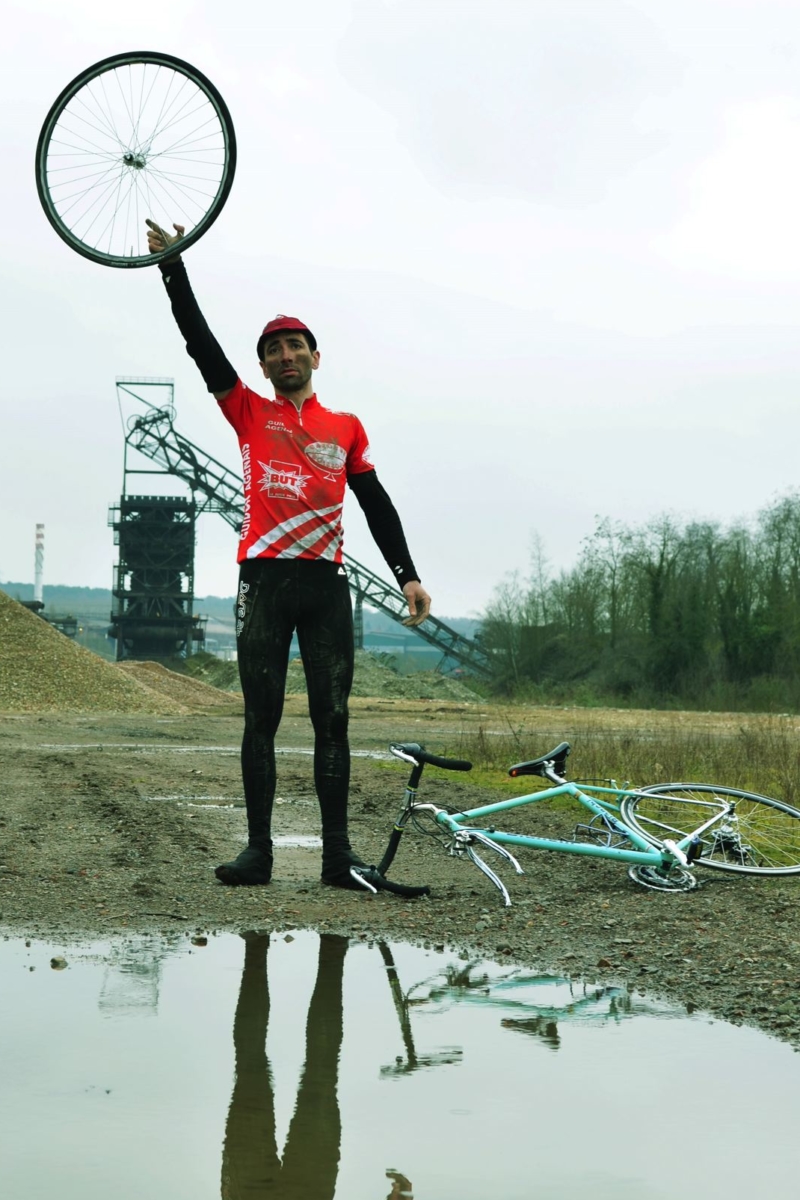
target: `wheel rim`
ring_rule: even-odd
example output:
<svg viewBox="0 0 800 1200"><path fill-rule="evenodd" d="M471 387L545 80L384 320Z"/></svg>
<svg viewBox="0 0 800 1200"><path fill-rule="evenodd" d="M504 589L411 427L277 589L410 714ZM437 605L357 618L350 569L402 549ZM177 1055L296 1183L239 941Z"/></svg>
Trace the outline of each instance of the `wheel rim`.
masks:
<svg viewBox="0 0 800 1200"><path fill-rule="evenodd" d="M627 806L628 819L647 837L655 840L684 837L733 801L734 811L702 835L702 855L697 861L701 865L736 873L781 875L800 873L800 812L783 803L737 789L691 784L668 784L646 789Z"/></svg>
<svg viewBox="0 0 800 1200"><path fill-rule="evenodd" d="M229 114L218 92L195 68L167 56L145 55L114 58L89 69L68 86L53 106L42 131L37 152L37 181L44 210L57 231L73 248L96 261L118 266L144 266L158 260L147 249L145 218L150 217L171 232L173 222L186 226L185 246L191 243L212 223L228 195L235 163L235 142Z"/></svg>

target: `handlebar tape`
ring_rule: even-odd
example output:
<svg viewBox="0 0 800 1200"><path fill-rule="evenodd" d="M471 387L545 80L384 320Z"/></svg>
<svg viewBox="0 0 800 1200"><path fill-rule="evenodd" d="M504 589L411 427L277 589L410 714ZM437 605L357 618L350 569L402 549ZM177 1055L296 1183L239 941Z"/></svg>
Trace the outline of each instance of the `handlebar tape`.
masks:
<svg viewBox="0 0 800 1200"><path fill-rule="evenodd" d="M472 763L466 760L452 759L428 753L419 743L393 743L392 747L413 758L419 763L425 763L445 769L457 771L471 771Z"/></svg>

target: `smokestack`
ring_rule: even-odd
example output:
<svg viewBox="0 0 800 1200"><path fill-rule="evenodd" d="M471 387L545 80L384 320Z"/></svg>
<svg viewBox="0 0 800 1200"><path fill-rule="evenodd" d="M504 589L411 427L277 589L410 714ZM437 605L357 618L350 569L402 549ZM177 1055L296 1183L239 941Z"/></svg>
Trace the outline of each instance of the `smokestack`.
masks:
<svg viewBox="0 0 800 1200"><path fill-rule="evenodd" d="M43 571L44 549L44 525L36 523L35 558L34 597L34 601L41 603L43 598Z"/></svg>

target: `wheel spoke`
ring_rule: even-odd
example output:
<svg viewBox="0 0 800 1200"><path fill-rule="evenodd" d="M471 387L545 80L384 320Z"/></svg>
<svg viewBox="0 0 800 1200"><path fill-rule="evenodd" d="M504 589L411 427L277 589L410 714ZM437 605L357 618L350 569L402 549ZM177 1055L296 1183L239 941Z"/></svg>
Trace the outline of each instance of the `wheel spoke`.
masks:
<svg viewBox="0 0 800 1200"><path fill-rule="evenodd" d="M93 153L98 154L108 159L117 159L119 154L109 151L108 149L91 142L83 135L78 131L65 128L59 131L78 138L86 142L93 149L89 150L82 146L76 146L71 143L63 141L59 138L54 138L51 144L62 145L72 149L78 153Z"/></svg>
<svg viewBox="0 0 800 1200"><path fill-rule="evenodd" d="M108 129L95 124L87 118L81 115L81 113L73 110L69 112L69 119L82 122L102 137L110 137L117 142L118 148L122 148L122 144L113 132L110 133ZM81 136L78 131L74 131L76 136Z"/></svg>
<svg viewBox="0 0 800 1200"><path fill-rule="evenodd" d="M59 188L70 187L79 182L89 179L97 179L102 176L106 175L111 167L119 165L122 168L122 163L112 163L111 166L104 166L95 171L85 175L81 175L60 181L54 184L52 190ZM59 202L63 202L65 197L59 196ZM66 169L74 170L77 168L63 168Z"/></svg>
<svg viewBox="0 0 800 1200"><path fill-rule="evenodd" d="M103 98L106 103L105 109L91 86L88 86L84 91L75 95L73 103L82 106L90 116L100 120L108 135L116 143L119 148L123 148L124 142L114 122L113 112L106 99L105 92Z"/></svg>
<svg viewBox="0 0 800 1200"><path fill-rule="evenodd" d="M152 82L146 98L140 104L139 117L134 131L134 135L139 141L139 126L144 117L145 110L149 102L157 81L157 72L154 72ZM142 97L144 92L144 85L148 64L145 64L142 74Z"/></svg>
<svg viewBox="0 0 800 1200"><path fill-rule="evenodd" d="M74 209L82 198L86 198L93 191L97 188L101 187L103 181L98 181L93 188L88 189L84 189L73 197L73 203L66 208L58 210L63 219ZM110 167L106 173L106 177L113 172L114 167ZM100 198L98 195L88 211L89 211Z"/></svg>
<svg viewBox="0 0 800 1200"><path fill-rule="evenodd" d="M193 198L188 194L193 192L202 197L206 201L212 200L215 193L206 191L186 184L178 184L176 176L172 175L168 176L154 169L148 173L153 177L164 181L169 180L173 187L184 194L190 202ZM201 206L204 211L208 207L207 203ZM194 201L195 205L200 202Z"/></svg>
<svg viewBox="0 0 800 1200"><path fill-rule="evenodd" d="M81 235L82 240L87 240L92 229L101 216L107 200L113 193L115 188L120 186L121 180L112 179L102 195L97 197L95 201L82 213L78 219L78 224L81 220L85 220L90 216L95 209L94 214L88 226L85 226ZM122 177L124 180L124 172L121 172ZM89 244L95 245L96 241Z"/></svg>
<svg viewBox="0 0 800 1200"><path fill-rule="evenodd" d="M195 224L195 217L184 206L179 196L175 196L170 190L165 180L159 179L155 172L150 174L150 184L154 191L158 188L166 199L166 207L170 208L174 211L176 216L181 216ZM196 209L201 207L195 202ZM202 206L204 211L206 206ZM162 199L161 203L165 203Z"/></svg>
<svg viewBox="0 0 800 1200"><path fill-rule="evenodd" d="M117 201L110 220L106 227L110 228L108 244L110 251L113 241L113 234L117 215L119 211L120 204L119 197L121 191L124 175L124 171L121 169L117 192ZM97 243L102 239L102 233Z"/></svg>
<svg viewBox="0 0 800 1200"><path fill-rule="evenodd" d="M180 98L186 83L186 79L178 89L177 93L167 102L175 77L170 82L168 91L158 119L156 122L144 148L146 152L149 152L153 139L170 126L172 122L169 114L172 107ZM190 102L191 97L184 102L184 108L186 103ZM162 117L167 123L162 125Z"/></svg>
<svg viewBox="0 0 800 1200"><path fill-rule="evenodd" d="M202 112L208 111L209 105L204 101L196 108L178 118L177 117L166 125L154 132L149 141L148 153L152 153L152 146L156 137L160 137L179 124ZM195 128L184 132L178 140L164 150L158 151L158 155L168 153L174 148L180 148L191 135L210 124L218 125L213 110L208 118Z"/></svg>
<svg viewBox="0 0 800 1200"><path fill-rule="evenodd" d="M101 74L99 81L103 94L109 116L109 121L119 141L120 145L124 147L125 143L125 139L121 137L117 130L116 123L114 119L114 108L109 100L105 84L105 77ZM114 74L116 78L116 72Z"/></svg>

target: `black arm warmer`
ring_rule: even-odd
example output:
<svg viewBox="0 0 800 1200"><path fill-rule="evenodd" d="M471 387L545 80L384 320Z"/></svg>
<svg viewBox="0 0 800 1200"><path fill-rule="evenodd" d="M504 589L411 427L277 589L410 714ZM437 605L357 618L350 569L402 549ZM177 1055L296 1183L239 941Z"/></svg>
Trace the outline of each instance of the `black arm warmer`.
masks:
<svg viewBox="0 0 800 1200"><path fill-rule="evenodd" d="M374 540L401 589L406 583L419 580L419 576L412 562L399 516L390 498L379 481L374 469L358 474L348 475L347 481L365 515L367 523Z"/></svg>
<svg viewBox="0 0 800 1200"><path fill-rule="evenodd" d="M187 351L198 367L209 391L213 393L226 391L234 388L238 377L209 328L192 291L183 261L179 260L158 264L178 327L186 342Z"/></svg>

